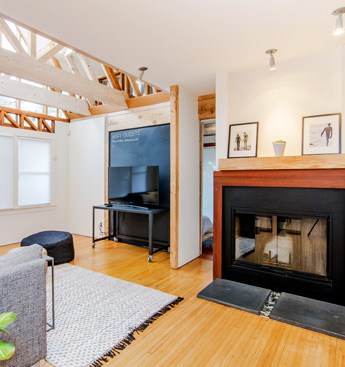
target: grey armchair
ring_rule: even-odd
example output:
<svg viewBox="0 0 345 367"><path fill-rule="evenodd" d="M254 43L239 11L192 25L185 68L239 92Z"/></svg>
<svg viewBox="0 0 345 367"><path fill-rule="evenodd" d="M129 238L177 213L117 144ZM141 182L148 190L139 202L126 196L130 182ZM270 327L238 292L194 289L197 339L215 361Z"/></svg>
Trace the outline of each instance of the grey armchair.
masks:
<svg viewBox="0 0 345 367"><path fill-rule="evenodd" d="M18 315L16 321L8 327L9 335L1 333L0 339L9 342L14 343L16 350L14 355L10 360L6 361L0 362L0 367L29 367L46 357L47 344L46 327L46 263L42 258L42 246L35 245L25 248L19 248L11 251L7 254L0 257L0 312L14 312Z"/></svg>

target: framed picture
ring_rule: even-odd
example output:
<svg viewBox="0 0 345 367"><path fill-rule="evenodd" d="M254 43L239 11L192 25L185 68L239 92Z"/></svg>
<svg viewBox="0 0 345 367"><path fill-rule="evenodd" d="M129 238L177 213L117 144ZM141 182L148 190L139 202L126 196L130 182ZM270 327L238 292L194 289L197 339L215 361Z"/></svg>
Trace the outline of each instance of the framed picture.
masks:
<svg viewBox="0 0 345 367"><path fill-rule="evenodd" d="M228 153L228 158L247 157L257 157L258 127L258 122L250 122L252 123L247 123L230 125L229 130Z"/></svg>
<svg viewBox="0 0 345 367"><path fill-rule="evenodd" d="M341 152L341 112L332 114L309 116L303 117L302 132L302 155L325 154L336 154Z"/></svg>

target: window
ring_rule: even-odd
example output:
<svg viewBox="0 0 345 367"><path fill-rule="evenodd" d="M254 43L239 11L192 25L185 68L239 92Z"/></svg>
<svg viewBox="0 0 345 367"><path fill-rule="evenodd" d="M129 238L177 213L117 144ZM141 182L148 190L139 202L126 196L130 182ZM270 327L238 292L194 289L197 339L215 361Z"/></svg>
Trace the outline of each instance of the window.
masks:
<svg viewBox="0 0 345 367"><path fill-rule="evenodd" d="M0 96L0 106L4 107L15 108L16 108L16 100L13 98L6 97L4 96Z"/></svg>
<svg viewBox="0 0 345 367"><path fill-rule="evenodd" d="M35 103L24 101L20 101L20 109L24 111L32 112L42 114L44 113L44 110L43 105L40 105Z"/></svg>
<svg viewBox="0 0 345 367"><path fill-rule="evenodd" d="M13 207L13 152L14 142L12 137L8 136L0 136L0 175L1 179L0 202L0 209L7 209Z"/></svg>
<svg viewBox="0 0 345 367"><path fill-rule="evenodd" d="M51 203L51 143L48 141L29 139L19 139L19 164L18 187L18 205L21 206L47 204Z"/></svg>

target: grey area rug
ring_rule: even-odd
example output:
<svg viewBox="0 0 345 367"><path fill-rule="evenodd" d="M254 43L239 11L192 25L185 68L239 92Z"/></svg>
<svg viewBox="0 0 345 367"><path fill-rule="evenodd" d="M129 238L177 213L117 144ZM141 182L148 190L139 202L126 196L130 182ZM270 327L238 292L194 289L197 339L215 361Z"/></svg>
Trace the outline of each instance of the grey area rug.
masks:
<svg viewBox="0 0 345 367"><path fill-rule="evenodd" d="M134 340L134 332L142 331L160 316L182 300L181 298L152 289L68 264L55 266L55 329L48 332L48 346L47 361L56 367L84 367L88 366L99 367L110 358L116 355ZM48 320L51 314L51 281L49 268L47 283L47 304Z"/></svg>

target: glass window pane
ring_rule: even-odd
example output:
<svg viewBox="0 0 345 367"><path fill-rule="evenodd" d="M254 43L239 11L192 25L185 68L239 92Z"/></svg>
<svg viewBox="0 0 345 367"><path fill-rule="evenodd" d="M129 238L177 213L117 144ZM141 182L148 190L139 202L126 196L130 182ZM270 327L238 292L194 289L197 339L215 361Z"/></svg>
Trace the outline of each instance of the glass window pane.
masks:
<svg viewBox="0 0 345 367"><path fill-rule="evenodd" d="M49 141L37 140L24 139L20 139L19 144L19 172L22 173L26 172L27 173L35 172L36 173L50 173L50 158L51 144Z"/></svg>
<svg viewBox="0 0 345 367"><path fill-rule="evenodd" d="M23 83L33 86L41 88L45 88L45 86L41 84L27 80L21 78L20 81Z"/></svg>
<svg viewBox="0 0 345 367"><path fill-rule="evenodd" d="M6 97L2 96L0 96L0 106L5 107L14 108L15 110L16 106L16 100L13 98Z"/></svg>
<svg viewBox="0 0 345 367"><path fill-rule="evenodd" d="M236 213L235 220L235 259L255 264L262 265L325 276L327 275L327 245L328 241L327 218L302 216L269 215Z"/></svg>
<svg viewBox="0 0 345 367"><path fill-rule="evenodd" d="M19 177L18 200L18 206L29 205L47 204L50 203L51 197L51 144L49 141L25 139L19 139Z"/></svg>
<svg viewBox="0 0 345 367"><path fill-rule="evenodd" d="M41 105L25 101L20 101L20 109L24 111L33 112L43 114L43 105Z"/></svg>
<svg viewBox="0 0 345 367"><path fill-rule="evenodd" d="M21 173L19 177L19 196L18 200L19 202L19 206L46 204L50 204L50 174L30 173Z"/></svg>
<svg viewBox="0 0 345 367"><path fill-rule="evenodd" d="M48 115L51 116L57 116L57 109L53 107L48 107L47 112Z"/></svg>
<svg viewBox="0 0 345 367"><path fill-rule="evenodd" d="M0 136L0 209L7 209L13 207L13 138L5 136Z"/></svg>
<svg viewBox="0 0 345 367"><path fill-rule="evenodd" d="M63 111L64 110L59 109L58 117L62 118L66 118L66 116Z"/></svg>

